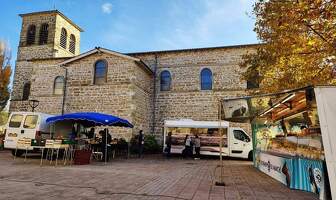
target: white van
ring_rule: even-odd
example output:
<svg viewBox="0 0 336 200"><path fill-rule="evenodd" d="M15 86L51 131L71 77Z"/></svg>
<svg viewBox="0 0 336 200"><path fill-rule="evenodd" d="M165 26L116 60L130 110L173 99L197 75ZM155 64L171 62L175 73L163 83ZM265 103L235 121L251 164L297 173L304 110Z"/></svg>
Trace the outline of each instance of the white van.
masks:
<svg viewBox="0 0 336 200"><path fill-rule="evenodd" d="M42 113L30 112L13 112L10 116L6 125L5 126L5 138L4 145L5 149L11 149L14 156L17 145L17 140L21 138L28 138L35 139L40 138L45 139L50 138L50 126L46 123L46 119L52 116L47 114ZM18 149L17 156L23 155L23 149ZM27 150L34 150L32 146Z"/></svg>
<svg viewBox="0 0 336 200"><path fill-rule="evenodd" d="M197 121L186 119L180 120L166 120L164 124L164 150L166 146L166 138L169 132L172 134L172 138L171 153L181 154L184 148L184 144L185 136L188 135L192 138L196 135L198 135L201 141L201 149L200 151L201 155L220 155L220 151L222 151L222 155L225 156L243 158L247 159L252 160L253 155L252 151L253 149L252 140L250 136L241 128L235 127L229 127L229 122L225 121ZM220 135L219 128L223 129L222 130L223 138L223 146L220 150Z"/></svg>

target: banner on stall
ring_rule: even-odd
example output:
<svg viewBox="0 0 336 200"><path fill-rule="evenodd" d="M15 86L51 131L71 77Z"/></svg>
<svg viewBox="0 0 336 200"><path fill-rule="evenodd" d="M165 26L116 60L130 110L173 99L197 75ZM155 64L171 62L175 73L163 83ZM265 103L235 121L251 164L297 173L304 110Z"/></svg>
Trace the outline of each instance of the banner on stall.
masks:
<svg viewBox="0 0 336 200"><path fill-rule="evenodd" d="M256 162L255 166L261 171L289 187L289 188L294 189L302 190L319 194L324 186L323 183L323 161L300 158L287 158L260 152L256 154Z"/></svg>
<svg viewBox="0 0 336 200"><path fill-rule="evenodd" d="M302 190L319 194L323 185L322 180L323 182L323 161L298 158L300 159L297 159L293 160L294 176L293 175L294 180L293 183L292 188Z"/></svg>
<svg viewBox="0 0 336 200"><path fill-rule="evenodd" d="M256 154L256 167L261 171L277 180L291 188L293 180L292 180L294 170L293 169L293 163L292 159L288 159L283 157L276 156L260 152L260 153Z"/></svg>

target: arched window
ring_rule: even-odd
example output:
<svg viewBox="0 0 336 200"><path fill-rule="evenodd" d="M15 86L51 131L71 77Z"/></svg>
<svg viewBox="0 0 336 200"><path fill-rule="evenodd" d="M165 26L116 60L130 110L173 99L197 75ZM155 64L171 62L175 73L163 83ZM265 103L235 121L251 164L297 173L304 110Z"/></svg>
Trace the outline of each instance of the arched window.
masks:
<svg viewBox="0 0 336 200"><path fill-rule="evenodd" d="M67 32L65 28L62 28L61 31L60 42L60 46L65 49L66 49L67 45Z"/></svg>
<svg viewBox="0 0 336 200"><path fill-rule="evenodd" d="M40 28L39 37L39 43L40 45L47 44L48 40L48 28L49 28L48 24L42 24Z"/></svg>
<svg viewBox="0 0 336 200"><path fill-rule="evenodd" d="M106 61L102 60L98 60L95 64L94 69L94 84L101 84L106 83L107 79L107 65Z"/></svg>
<svg viewBox="0 0 336 200"><path fill-rule="evenodd" d="M169 71L165 70L166 71L162 71L160 75L160 90L163 91L169 91L171 86L171 75Z"/></svg>
<svg viewBox="0 0 336 200"><path fill-rule="evenodd" d="M31 85L30 82L26 82L23 87L23 91L22 100L28 100L30 95L30 89Z"/></svg>
<svg viewBox="0 0 336 200"><path fill-rule="evenodd" d="M54 81L54 89L53 93L56 95L62 95L64 91L64 77L62 76L57 76Z"/></svg>
<svg viewBox="0 0 336 200"><path fill-rule="evenodd" d="M30 25L28 28L26 41L27 45L31 45L35 43L36 27L35 25Z"/></svg>
<svg viewBox="0 0 336 200"><path fill-rule="evenodd" d="M72 33L70 36L69 49L69 51L74 54L75 54L76 39L74 35Z"/></svg>
<svg viewBox="0 0 336 200"><path fill-rule="evenodd" d="M210 69L206 68L201 71L201 90L212 90L212 73Z"/></svg>

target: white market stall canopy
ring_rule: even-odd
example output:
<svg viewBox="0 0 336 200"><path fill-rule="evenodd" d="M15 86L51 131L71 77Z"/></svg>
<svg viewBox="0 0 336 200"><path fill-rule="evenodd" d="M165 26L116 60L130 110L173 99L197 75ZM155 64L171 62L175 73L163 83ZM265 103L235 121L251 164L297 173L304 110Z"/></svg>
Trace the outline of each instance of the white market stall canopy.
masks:
<svg viewBox="0 0 336 200"><path fill-rule="evenodd" d="M319 117L321 130L326 162L327 166L330 185L333 200L336 199L336 142L335 144L336 138L336 122L335 124L336 118L336 87L320 87L322 86L314 88L315 92L317 104L318 113Z"/></svg>
<svg viewBox="0 0 336 200"><path fill-rule="evenodd" d="M196 121L189 119L182 119L180 120L165 120L164 125L164 127L171 127L190 128L220 128L218 127L224 128L228 128L229 126L229 122L225 121Z"/></svg>

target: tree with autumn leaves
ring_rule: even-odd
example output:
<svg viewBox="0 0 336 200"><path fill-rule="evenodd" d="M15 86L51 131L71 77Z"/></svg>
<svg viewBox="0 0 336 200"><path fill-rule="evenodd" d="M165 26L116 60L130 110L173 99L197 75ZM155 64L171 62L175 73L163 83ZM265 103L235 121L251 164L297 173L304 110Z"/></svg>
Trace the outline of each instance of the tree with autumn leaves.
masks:
<svg viewBox="0 0 336 200"><path fill-rule="evenodd" d="M5 107L10 96L9 87L11 73L11 69L10 64L11 54L9 49L5 42L1 41L0 42L0 112Z"/></svg>
<svg viewBox="0 0 336 200"><path fill-rule="evenodd" d="M273 92L285 89L289 89L301 87L309 85L326 84L335 84L336 56L336 1L332 0L259 0L253 6L253 11L256 21L254 30L262 44L258 46L254 53L245 55L241 67L249 66L243 75L244 79L256 81L261 86L259 91L266 92Z"/></svg>

